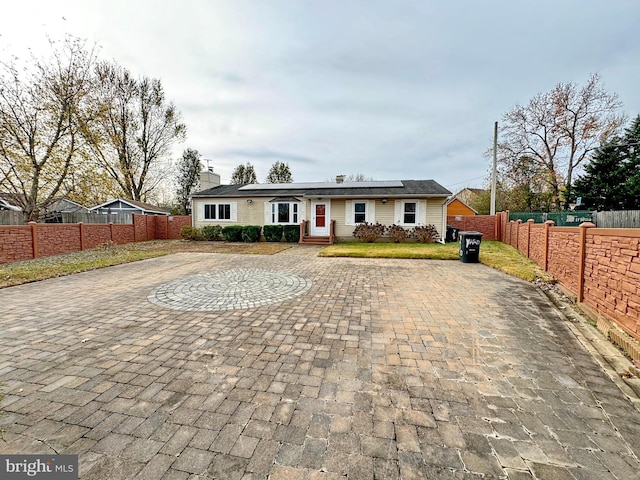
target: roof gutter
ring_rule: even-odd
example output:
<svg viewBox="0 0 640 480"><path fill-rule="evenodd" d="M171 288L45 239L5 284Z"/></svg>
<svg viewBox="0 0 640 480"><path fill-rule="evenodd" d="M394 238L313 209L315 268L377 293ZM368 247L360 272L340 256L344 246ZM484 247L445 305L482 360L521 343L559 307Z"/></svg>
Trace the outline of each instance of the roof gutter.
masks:
<svg viewBox="0 0 640 480"><path fill-rule="evenodd" d="M441 198L445 198L448 196L445 194L401 194L403 195L395 194L390 195L388 194L371 194L367 195L305 195L302 197L309 198L334 198L338 199L345 198L343 199L360 198L366 199L377 198Z"/></svg>
<svg viewBox="0 0 640 480"><path fill-rule="evenodd" d="M334 198L338 199L342 198L346 199L355 198L371 199L372 198L447 198L448 194L366 194L356 195L350 194L346 195L324 194L319 192L315 194L278 194L274 193L266 194L249 193L241 195L237 194L203 195L191 195L191 198L236 198L259 197L273 197L284 196L306 198Z"/></svg>

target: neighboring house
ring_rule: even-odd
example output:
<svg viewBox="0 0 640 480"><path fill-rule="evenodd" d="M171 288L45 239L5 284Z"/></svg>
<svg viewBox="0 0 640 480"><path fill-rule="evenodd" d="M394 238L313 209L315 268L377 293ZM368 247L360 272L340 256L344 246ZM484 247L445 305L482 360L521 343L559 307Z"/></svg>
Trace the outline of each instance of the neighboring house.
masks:
<svg viewBox="0 0 640 480"><path fill-rule="evenodd" d="M90 211L94 213L107 214L135 214L158 215L169 215L169 212L157 206L142 202L128 199L117 198L91 208Z"/></svg>
<svg viewBox="0 0 640 480"><path fill-rule="evenodd" d="M90 209L78 203L68 199L63 198L53 202L48 208L47 210L52 212L67 213L75 213L77 212L88 213Z"/></svg>
<svg viewBox="0 0 640 480"><path fill-rule="evenodd" d="M338 176L336 182L320 182L277 184L223 185L201 191L192 195L193 223L196 228L211 225L267 225L271 224L302 225L303 231L302 243L315 241L331 243L335 237L341 240L353 240L352 234L356 225L366 222L387 225L395 224L408 228L431 224L435 225L442 239L446 230L446 202L451 193L433 180L413 180L342 182Z"/></svg>
<svg viewBox="0 0 640 480"><path fill-rule="evenodd" d="M40 217L47 223L63 223L63 218L62 214L67 213L88 213L89 209L80 204L66 198L62 198L55 201L47 207L46 212Z"/></svg>
<svg viewBox="0 0 640 480"><path fill-rule="evenodd" d="M458 198L451 197L447 204L447 216L468 216L477 215L477 211Z"/></svg>
<svg viewBox="0 0 640 480"><path fill-rule="evenodd" d="M473 188L464 188L458 192L451 197L458 199L467 205L473 205L475 198L479 195L486 194L487 190L483 189Z"/></svg>

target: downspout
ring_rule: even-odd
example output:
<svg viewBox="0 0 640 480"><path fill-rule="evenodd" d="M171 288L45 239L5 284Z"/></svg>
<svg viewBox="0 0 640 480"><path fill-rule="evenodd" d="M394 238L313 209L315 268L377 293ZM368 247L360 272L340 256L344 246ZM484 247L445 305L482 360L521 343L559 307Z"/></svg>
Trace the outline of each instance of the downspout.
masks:
<svg viewBox="0 0 640 480"><path fill-rule="evenodd" d="M447 215L447 200L446 197L442 205L442 212L443 222L441 228L440 243L445 244L446 240L446 235L447 229L446 231Z"/></svg>

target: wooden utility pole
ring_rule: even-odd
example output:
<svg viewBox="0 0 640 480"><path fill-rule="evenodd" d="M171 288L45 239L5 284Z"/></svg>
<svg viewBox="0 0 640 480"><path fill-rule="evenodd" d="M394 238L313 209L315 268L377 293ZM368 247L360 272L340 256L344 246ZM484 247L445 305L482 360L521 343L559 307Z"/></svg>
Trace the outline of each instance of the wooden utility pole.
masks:
<svg viewBox="0 0 640 480"><path fill-rule="evenodd" d="M497 120L494 125L494 131L493 154L493 163L491 185L490 213L492 215L496 215L496 196L497 174L497 148L498 126Z"/></svg>

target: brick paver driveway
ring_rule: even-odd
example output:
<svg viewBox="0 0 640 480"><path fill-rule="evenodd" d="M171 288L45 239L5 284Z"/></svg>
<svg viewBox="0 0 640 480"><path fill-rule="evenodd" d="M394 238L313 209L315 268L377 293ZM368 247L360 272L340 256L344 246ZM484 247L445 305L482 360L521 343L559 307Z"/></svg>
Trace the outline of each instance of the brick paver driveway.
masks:
<svg viewBox="0 0 640 480"><path fill-rule="evenodd" d="M4 396L0 418L0 453L79 453L82 479L350 479L447 478L639 479L640 414L588 354L546 298L532 286L480 265L433 261L330 259L280 254L276 256L181 254L0 290L0 379Z"/></svg>

